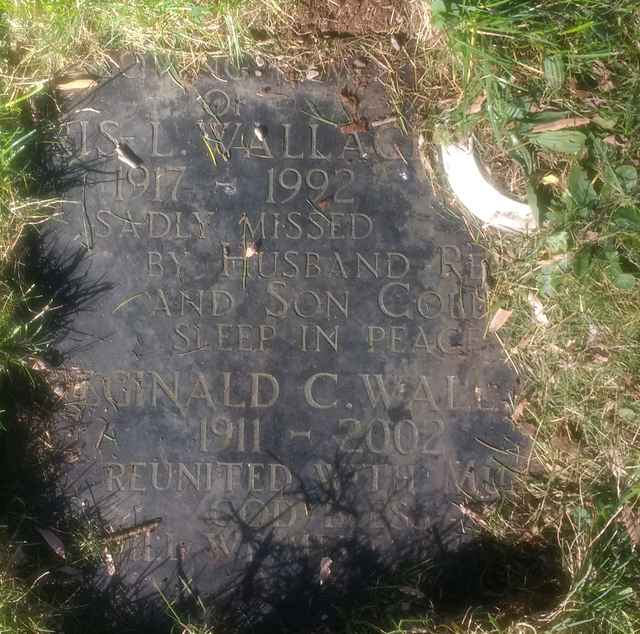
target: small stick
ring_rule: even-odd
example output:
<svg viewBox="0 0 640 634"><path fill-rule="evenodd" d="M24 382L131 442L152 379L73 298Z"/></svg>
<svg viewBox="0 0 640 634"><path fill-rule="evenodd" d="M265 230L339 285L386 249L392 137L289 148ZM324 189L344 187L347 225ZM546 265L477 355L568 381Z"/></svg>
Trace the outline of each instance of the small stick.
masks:
<svg viewBox="0 0 640 634"><path fill-rule="evenodd" d="M108 544L111 543L116 543L127 540L142 534L153 531L159 526L162 521L162 517L158 517L140 523L134 526L117 531L107 536L104 541Z"/></svg>
<svg viewBox="0 0 640 634"><path fill-rule="evenodd" d="M390 117L383 119L374 121L370 123L370 127L374 127L372 128L383 126L389 124L394 123L397 121L397 117Z"/></svg>

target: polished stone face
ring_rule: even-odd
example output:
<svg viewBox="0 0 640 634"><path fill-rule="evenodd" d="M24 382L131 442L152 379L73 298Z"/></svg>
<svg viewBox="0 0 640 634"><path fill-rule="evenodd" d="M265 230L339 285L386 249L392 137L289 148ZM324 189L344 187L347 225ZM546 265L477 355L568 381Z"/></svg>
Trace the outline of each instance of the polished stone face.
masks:
<svg viewBox="0 0 640 634"><path fill-rule="evenodd" d="M483 281L487 267L462 224L434 198L418 155L414 135L406 135L386 112L376 87L360 89L349 110L339 82L290 83L248 71L235 76L222 66L184 85L140 62L66 105L66 165L71 181L51 240L60 256L75 262L73 278L82 301L60 346L71 374L62 429L74 452L68 491L99 511L112 530L133 529L112 550L119 571L129 582L173 587L180 576L200 590L244 588L304 569L317 576L323 556L333 559L332 575L345 570L356 552L379 561L422 556L434 547L456 547L465 519L453 503L466 498L491 499L510 481L505 466L517 464L518 439L511 430L506 407L514 380L486 329Z"/></svg>

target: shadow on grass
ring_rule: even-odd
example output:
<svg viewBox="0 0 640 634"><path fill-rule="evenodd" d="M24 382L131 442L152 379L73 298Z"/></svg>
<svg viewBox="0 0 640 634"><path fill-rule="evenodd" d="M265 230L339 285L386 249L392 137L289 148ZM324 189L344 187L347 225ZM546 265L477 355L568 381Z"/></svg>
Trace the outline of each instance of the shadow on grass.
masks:
<svg viewBox="0 0 640 634"><path fill-rule="evenodd" d="M252 554L243 571L234 577L229 576L216 596L198 595L198 571L176 567L184 585L177 601L182 613L196 619L205 613L224 616L223 622L230 631L256 634L392 631L401 620L432 625L460 624L471 612L478 618L490 614L505 626L527 616L552 609L568 587L569 580L560 563L562 555L550 541L508 542L468 529L464 535L460 534L460 520L445 494L435 500L422 501L406 488L375 499L354 483L354 475L360 465L337 458L332 470L336 478L329 486L320 483L315 490L304 486L300 479L298 491L288 493L294 500L288 510L257 527L255 516L244 522L237 513L217 517L242 536L239 554L246 545ZM298 541L280 537L275 526L299 502L307 508L322 508L341 525L334 539ZM407 526L398 527L395 507L402 507ZM411 518L421 518L428 514L430 523L417 529ZM320 570L329 558L331 573L323 580ZM207 553L202 553L201 571L207 566Z"/></svg>

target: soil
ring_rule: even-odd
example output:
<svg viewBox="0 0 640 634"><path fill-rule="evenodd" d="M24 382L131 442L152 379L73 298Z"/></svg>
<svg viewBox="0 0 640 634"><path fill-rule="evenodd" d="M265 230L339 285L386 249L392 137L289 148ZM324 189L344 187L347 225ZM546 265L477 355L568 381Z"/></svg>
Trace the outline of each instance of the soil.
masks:
<svg viewBox="0 0 640 634"><path fill-rule="evenodd" d="M409 30L409 14L406 0L300 0L296 13L296 20L299 25L300 32L316 32L350 35L362 35L370 33L405 32Z"/></svg>

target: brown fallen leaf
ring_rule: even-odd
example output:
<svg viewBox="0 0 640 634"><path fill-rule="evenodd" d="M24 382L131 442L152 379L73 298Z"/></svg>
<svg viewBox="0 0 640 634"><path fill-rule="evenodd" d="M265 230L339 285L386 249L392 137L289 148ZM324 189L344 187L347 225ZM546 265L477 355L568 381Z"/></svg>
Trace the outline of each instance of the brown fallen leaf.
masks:
<svg viewBox="0 0 640 634"><path fill-rule="evenodd" d="M320 564L320 573L319 571L320 585L321 585L329 578L332 572L331 567L333 560L327 557L322 557Z"/></svg>
<svg viewBox="0 0 640 634"><path fill-rule="evenodd" d="M618 135L613 134L609 135L603 139L604 142L610 145L621 147L627 146L627 142L623 141Z"/></svg>
<svg viewBox="0 0 640 634"><path fill-rule="evenodd" d="M369 128L369 124L366 118L361 118L347 124L339 125L339 131L343 134L348 135L356 133L367 132Z"/></svg>
<svg viewBox="0 0 640 634"><path fill-rule="evenodd" d="M486 521L477 513L468 507L462 504L454 504L459 510L462 515L468 518L481 527L488 530L489 527Z"/></svg>
<svg viewBox="0 0 640 634"><path fill-rule="evenodd" d="M615 85L610 77L610 72L606 65L602 62L598 60L593 63L593 69L594 73L597 77L598 81L598 89L604 92L608 92L614 89Z"/></svg>
<svg viewBox="0 0 640 634"><path fill-rule="evenodd" d="M88 78L80 78L78 79L70 80L70 81L57 84L56 88L61 91L69 91L82 90L91 88L95 87L97 83L94 79Z"/></svg>
<svg viewBox="0 0 640 634"><path fill-rule="evenodd" d="M108 577L114 576L116 572L115 564L113 558L111 554L105 546L103 553L103 559L105 566L105 571Z"/></svg>
<svg viewBox="0 0 640 634"><path fill-rule="evenodd" d="M350 115L352 119L356 120L359 118L358 115L359 104L360 104L358 97L346 88L346 87L341 90L340 95L341 102L346 112Z"/></svg>
<svg viewBox="0 0 640 634"><path fill-rule="evenodd" d="M530 403L525 399L519 401L514 410L512 416L513 423L517 423L522 416L526 407Z"/></svg>
<svg viewBox="0 0 640 634"><path fill-rule="evenodd" d="M637 513L627 506L624 506L619 517L620 522L626 530L630 540L632 543L634 548L640 544L640 518Z"/></svg>
<svg viewBox="0 0 640 634"><path fill-rule="evenodd" d="M547 327L551 324L545 313L544 308L542 303L536 294L531 291L528 295L528 301L532 309L533 314L535 321L545 327Z"/></svg>
<svg viewBox="0 0 640 634"><path fill-rule="evenodd" d="M46 363L41 359L36 359L38 358L34 359L31 366L33 370L38 371L47 371L50 369L47 363Z"/></svg>
<svg viewBox="0 0 640 634"><path fill-rule="evenodd" d="M64 545L60 538L54 533L51 530L42 528L36 528L36 529L48 545L57 555L65 560L66 556Z"/></svg>
<svg viewBox="0 0 640 634"><path fill-rule="evenodd" d="M489 332L495 333L505 325L511 317L513 311L500 308L494 314L488 327Z"/></svg>
<svg viewBox="0 0 640 634"><path fill-rule="evenodd" d="M532 133L537 133L561 130L571 128L583 127L591 123L590 119L583 117L571 117L551 122L536 124L531 130Z"/></svg>
<svg viewBox="0 0 640 634"><path fill-rule="evenodd" d="M607 453L609 464L611 471L615 478L619 481L626 479L627 475L627 471L625 467L624 460L619 450L612 448Z"/></svg>
<svg viewBox="0 0 640 634"><path fill-rule="evenodd" d="M559 262L563 262L567 263L573 260L573 254L569 253L563 253L554 255L549 258L543 259L538 261L538 265L542 267L548 266L554 263Z"/></svg>
<svg viewBox="0 0 640 634"><path fill-rule="evenodd" d="M486 96L483 92L482 94L478 95L474 101L470 105L466 111L467 114L476 114L481 112L483 104L486 100Z"/></svg>

